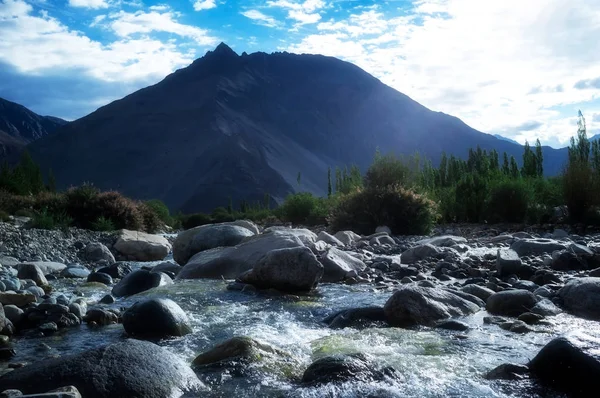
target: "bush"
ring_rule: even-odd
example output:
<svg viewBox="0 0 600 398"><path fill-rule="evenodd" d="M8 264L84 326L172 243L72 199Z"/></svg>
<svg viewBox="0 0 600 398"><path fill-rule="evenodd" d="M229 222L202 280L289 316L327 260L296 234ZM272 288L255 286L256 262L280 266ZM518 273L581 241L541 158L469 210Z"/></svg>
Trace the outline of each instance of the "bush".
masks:
<svg viewBox="0 0 600 398"><path fill-rule="evenodd" d="M4 222L8 222L10 220L10 216L7 212L0 210L0 221Z"/></svg>
<svg viewBox="0 0 600 398"><path fill-rule="evenodd" d="M64 212L54 214L49 212L45 209L36 214L30 223L30 227L40 229L45 229L49 230L56 229L65 229L71 226L74 220Z"/></svg>
<svg viewBox="0 0 600 398"><path fill-rule="evenodd" d="M0 208L9 213L13 214L20 210L32 210L36 199L32 196L23 196L17 195L4 191L0 191Z"/></svg>
<svg viewBox="0 0 600 398"><path fill-rule="evenodd" d="M357 191L341 197L333 209L329 218L331 228L336 231L343 230L351 230L361 234L372 234L378 226L385 225L389 227L394 234L409 235L420 235L429 233L438 216L436 204L425 196L398 185L393 185L381 188L369 188Z"/></svg>
<svg viewBox="0 0 600 398"><path fill-rule="evenodd" d="M509 180L503 181L492 187L487 205L486 217L489 222L510 222L517 223L524 222L528 214L528 211L532 200L533 194L527 181L523 179Z"/></svg>
<svg viewBox="0 0 600 398"><path fill-rule="evenodd" d="M229 211L229 210L223 207L218 207L211 212L211 217L213 221L213 222L217 223L228 222L234 221L234 216Z"/></svg>
<svg viewBox="0 0 600 398"><path fill-rule="evenodd" d="M293 224L305 224L317 205L318 198L314 197L310 192L302 192L300 193L291 194L287 196L283 204L277 209L277 213L280 217L280 218Z"/></svg>
<svg viewBox="0 0 600 398"><path fill-rule="evenodd" d="M436 191L434 195L436 201L438 205L438 209L440 216L440 221L447 223L457 222L456 187L449 187L447 188L442 188Z"/></svg>
<svg viewBox="0 0 600 398"><path fill-rule="evenodd" d="M463 220L469 222L478 222L482 221L489 191L488 181L477 173L469 173L463 177L456 187L455 192L455 196L456 214L457 220Z"/></svg>
<svg viewBox="0 0 600 398"><path fill-rule="evenodd" d="M15 212L14 215L20 217L26 217L31 218L35 217L35 213L33 211L24 209L20 209Z"/></svg>
<svg viewBox="0 0 600 398"><path fill-rule="evenodd" d="M569 211L569 215L573 222L584 222L591 208L598 200L598 192L597 185L593 176L593 171L589 164L581 161L572 161L566 169L563 176L563 185L564 199Z"/></svg>
<svg viewBox="0 0 600 398"><path fill-rule="evenodd" d="M170 225L174 222L171 216L170 217L170 212L168 208L162 201L157 199L144 202L146 203L143 204L153 211L156 215L164 224Z"/></svg>
<svg viewBox="0 0 600 398"><path fill-rule="evenodd" d="M100 216L97 220L92 223L92 229L95 231L112 231L116 230L114 223L109 219L104 217L105 216Z"/></svg>
<svg viewBox="0 0 600 398"><path fill-rule="evenodd" d="M410 184L411 180L411 170L403 160L398 158L393 155L376 155L376 158L365 174L364 184L366 188L382 188L394 185L401 185L406 186Z"/></svg>
<svg viewBox="0 0 600 398"><path fill-rule="evenodd" d="M156 213L152 208L145 203L138 203L137 208L142 218L143 222L143 229L147 232L152 233L156 233L160 228L166 224Z"/></svg>
<svg viewBox="0 0 600 398"><path fill-rule="evenodd" d="M210 224L214 221L212 219L209 215L202 213L198 213L185 216L180 216L182 228L186 230L199 226Z"/></svg>

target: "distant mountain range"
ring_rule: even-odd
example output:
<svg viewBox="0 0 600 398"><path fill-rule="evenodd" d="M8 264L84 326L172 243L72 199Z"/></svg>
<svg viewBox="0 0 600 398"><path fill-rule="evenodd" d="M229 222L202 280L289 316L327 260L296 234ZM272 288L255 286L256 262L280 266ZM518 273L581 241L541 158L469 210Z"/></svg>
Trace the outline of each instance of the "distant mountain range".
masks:
<svg viewBox="0 0 600 398"><path fill-rule="evenodd" d="M205 211L233 202L262 200L266 192L278 203L289 193L305 189L321 196L327 192L327 168L355 164L365 170L372 161L376 150L410 154L418 151L437 164L443 152L465 158L473 147L509 153L520 162L523 150L521 145L477 131L455 117L430 110L388 86L355 65L330 57L318 55L261 52L239 55L223 43L185 68L176 71L157 84L140 90L100 108L87 116L65 125L29 145L30 151L43 170L53 169L60 189L88 181L103 189L115 189L138 199L160 198L172 209L186 212ZM566 151L544 147L544 166L547 174L557 174L566 160Z"/></svg>
<svg viewBox="0 0 600 398"><path fill-rule="evenodd" d="M493 134L493 136L501 140L502 140L513 143L514 144L521 145L521 144L514 140L500 135L498 134Z"/></svg>
<svg viewBox="0 0 600 398"><path fill-rule="evenodd" d="M45 136L53 133L60 127L68 123L64 120L49 116L41 116L16 103L0 98L0 158L12 160L18 157L26 145Z"/></svg>

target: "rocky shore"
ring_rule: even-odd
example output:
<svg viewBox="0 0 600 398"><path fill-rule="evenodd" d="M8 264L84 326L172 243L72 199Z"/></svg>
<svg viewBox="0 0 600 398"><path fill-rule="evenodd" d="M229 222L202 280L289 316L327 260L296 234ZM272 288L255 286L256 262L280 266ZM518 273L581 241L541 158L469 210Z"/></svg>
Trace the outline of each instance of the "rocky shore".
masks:
<svg viewBox="0 0 600 398"><path fill-rule="evenodd" d="M111 397L219 396L237 391L242 396L322 396L337 390L332 396L400 396L412 388L411 367L400 358L410 355L395 343L412 339L439 339L469 352L478 372L463 378L493 392L494 396L594 396L600 379L600 327L600 234L579 235L561 228L528 231L489 226L442 226L431 236L392 237L384 226L365 237L350 231L331 231L281 227L264 228L243 220L194 228L172 236L152 235L131 231L100 233L79 230L57 231L32 230L13 223L0 223L0 367L0 396L48 393L48 397ZM425 381L430 375L416 374L425 396L443 396ZM69 347L69 340L83 344L63 354L52 352L51 343ZM461 366L452 349L439 347L437 355L446 355ZM333 337L338 345L310 349ZM339 347L349 333L354 334L354 343ZM356 348L360 339L369 339L362 352ZM285 335L305 343L285 344ZM49 346L49 355L39 355L39 346ZM508 347L530 351L504 354ZM455 387L450 376L444 395ZM240 323L231 330L225 319ZM234 314L248 309L245 320ZM437 377L454 370L443 367ZM496 335L502 343L484 340ZM268 375L273 384L258 382ZM477 362L476 355L485 356L485 362ZM395 340L380 334L393 332ZM289 332L290 325L303 332Z"/></svg>

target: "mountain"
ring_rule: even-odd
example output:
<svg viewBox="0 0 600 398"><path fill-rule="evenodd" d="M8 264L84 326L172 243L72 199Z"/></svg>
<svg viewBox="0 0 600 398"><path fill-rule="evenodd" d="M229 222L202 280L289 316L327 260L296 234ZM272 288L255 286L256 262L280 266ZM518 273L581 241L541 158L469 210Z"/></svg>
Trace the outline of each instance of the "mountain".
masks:
<svg viewBox="0 0 600 398"><path fill-rule="evenodd" d="M513 144L522 145L516 141L506 137L502 136L498 134L493 134L493 136L501 140L502 140L513 143Z"/></svg>
<svg viewBox="0 0 600 398"><path fill-rule="evenodd" d="M61 188L89 181L104 189L115 189L138 199L161 198L172 210L205 211L242 200L262 200L266 192L278 203L290 192L305 190L318 194L326 194L328 167L356 164L364 170L372 161L377 148L384 152L413 153L417 151L438 163L442 151L466 158L470 146L505 151L521 160L523 147L474 130L456 117L430 110L388 86L355 65L334 58L319 55L259 52L239 55L223 43L185 68L176 71L157 84L137 91L61 128L57 133L32 143L29 150L45 171L51 167ZM550 148L545 148L545 166L549 174L556 173L564 155Z"/></svg>
<svg viewBox="0 0 600 398"><path fill-rule="evenodd" d="M60 127L66 124L66 121L55 117L47 116L41 116L31 111L25 107L16 103L0 98L0 158L5 159L13 159L18 157L27 144L53 133Z"/></svg>

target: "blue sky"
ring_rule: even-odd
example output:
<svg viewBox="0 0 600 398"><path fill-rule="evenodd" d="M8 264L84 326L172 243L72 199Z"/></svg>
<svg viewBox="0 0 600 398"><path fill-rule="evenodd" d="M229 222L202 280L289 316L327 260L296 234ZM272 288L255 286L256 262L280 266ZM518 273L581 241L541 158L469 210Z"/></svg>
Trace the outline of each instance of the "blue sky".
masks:
<svg viewBox="0 0 600 398"><path fill-rule="evenodd" d="M21 103L39 113L75 119L138 89L157 82L176 69L186 66L223 41L239 53L283 51L331 55L354 63L429 108L457 116L473 127L485 132L501 134L521 142L538 138L544 143L556 147L564 145L576 130L577 109L581 109L586 117L590 136L600 130L600 66L600 0L407 0L389 1L343 0L178 0L172 1L142 0L0 0L0 96Z"/></svg>

